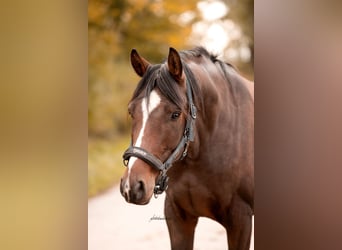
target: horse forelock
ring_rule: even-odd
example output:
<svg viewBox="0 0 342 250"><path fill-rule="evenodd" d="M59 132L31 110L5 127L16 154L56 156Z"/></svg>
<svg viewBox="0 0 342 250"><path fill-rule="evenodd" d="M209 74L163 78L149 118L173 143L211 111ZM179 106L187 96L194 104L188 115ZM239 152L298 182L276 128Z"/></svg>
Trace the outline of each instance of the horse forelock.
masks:
<svg viewBox="0 0 342 250"><path fill-rule="evenodd" d="M165 97L180 109L180 110L185 111L185 103L186 97L183 92L183 95L179 85L173 78L169 72L167 67L165 63L163 64L158 64L150 66L147 70L145 74L140 81L132 97L131 102L140 96L147 97L147 104L149 103L150 97L152 91L157 88L164 97ZM188 66L182 61L186 79L188 81L195 99L195 103L199 103L198 98L200 101L199 87L196 79L194 75Z"/></svg>

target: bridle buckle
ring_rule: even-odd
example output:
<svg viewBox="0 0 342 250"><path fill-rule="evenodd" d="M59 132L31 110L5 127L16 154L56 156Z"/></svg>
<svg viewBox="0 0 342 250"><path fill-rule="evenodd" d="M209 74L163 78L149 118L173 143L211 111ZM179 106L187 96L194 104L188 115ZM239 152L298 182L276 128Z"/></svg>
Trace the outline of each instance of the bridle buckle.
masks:
<svg viewBox="0 0 342 250"><path fill-rule="evenodd" d="M168 182L169 178L166 174L166 171L161 171L160 175L159 175L154 188L154 197L156 198L166 190L167 190L168 186Z"/></svg>

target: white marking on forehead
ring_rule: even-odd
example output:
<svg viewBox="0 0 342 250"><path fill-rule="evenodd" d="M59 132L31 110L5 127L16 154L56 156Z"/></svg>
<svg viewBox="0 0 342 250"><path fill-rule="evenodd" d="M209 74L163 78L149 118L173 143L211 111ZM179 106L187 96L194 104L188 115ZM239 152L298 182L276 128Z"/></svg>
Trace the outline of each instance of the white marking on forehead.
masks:
<svg viewBox="0 0 342 250"><path fill-rule="evenodd" d="M139 132L138 137L134 146L139 147L141 147L142 143L142 139L143 139L146 126L149 116L153 111L155 109L159 106L161 99L157 92L154 90L150 93L148 108L147 105L147 100L146 96L143 100L142 99L141 106L143 117L141 130ZM137 159L136 157L132 157L129 159L128 168L128 176L126 180L125 187L125 188L128 193L129 187L130 189L129 184L130 173L133 167L135 162Z"/></svg>
<svg viewBox="0 0 342 250"><path fill-rule="evenodd" d="M139 147L141 147L146 125L148 120L149 116L153 111L159 105L161 100L159 96L155 90L153 90L150 95L150 98L148 108L147 105L147 98L145 97L142 101L141 105L143 117L142 126L140 131L136 142L134 146ZM129 163L129 168L133 167L132 166L131 167ZM136 157L131 157L134 158Z"/></svg>

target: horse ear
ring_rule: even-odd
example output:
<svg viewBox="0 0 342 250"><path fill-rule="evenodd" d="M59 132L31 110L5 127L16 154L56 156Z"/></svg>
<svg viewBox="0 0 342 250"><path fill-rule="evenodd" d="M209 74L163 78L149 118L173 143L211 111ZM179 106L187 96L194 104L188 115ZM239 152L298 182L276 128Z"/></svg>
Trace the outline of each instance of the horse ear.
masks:
<svg viewBox="0 0 342 250"><path fill-rule="evenodd" d="M179 54L175 48L170 47L169 51L168 60L168 66L170 74L172 75L174 79L178 82L181 80L182 76L182 72L183 72L181 59Z"/></svg>
<svg viewBox="0 0 342 250"><path fill-rule="evenodd" d="M144 75L147 69L150 64L148 61L141 57L135 49L132 49L130 56L132 66L137 74L141 77Z"/></svg>

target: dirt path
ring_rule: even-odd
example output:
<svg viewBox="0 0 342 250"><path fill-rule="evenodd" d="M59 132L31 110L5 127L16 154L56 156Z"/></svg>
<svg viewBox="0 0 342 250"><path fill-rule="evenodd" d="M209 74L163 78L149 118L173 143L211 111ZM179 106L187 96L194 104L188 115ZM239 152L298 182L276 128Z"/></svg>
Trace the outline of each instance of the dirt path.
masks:
<svg viewBox="0 0 342 250"><path fill-rule="evenodd" d="M165 220L151 219L152 217L163 218L163 207L165 196L164 194L155 199L153 197L149 204L145 206L139 206L126 203L120 194L118 186L115 186L107 192L88 201L88 250L126 250L147 249L170 249L169 238ZM194 249L199 250L206 250L210 249L215 250L227 249L226 233L224 228L219 224L209 219L204 218L200 218L196 230L194 244ZM251 250L254 250L253 236L252 238Z"/></svg>

